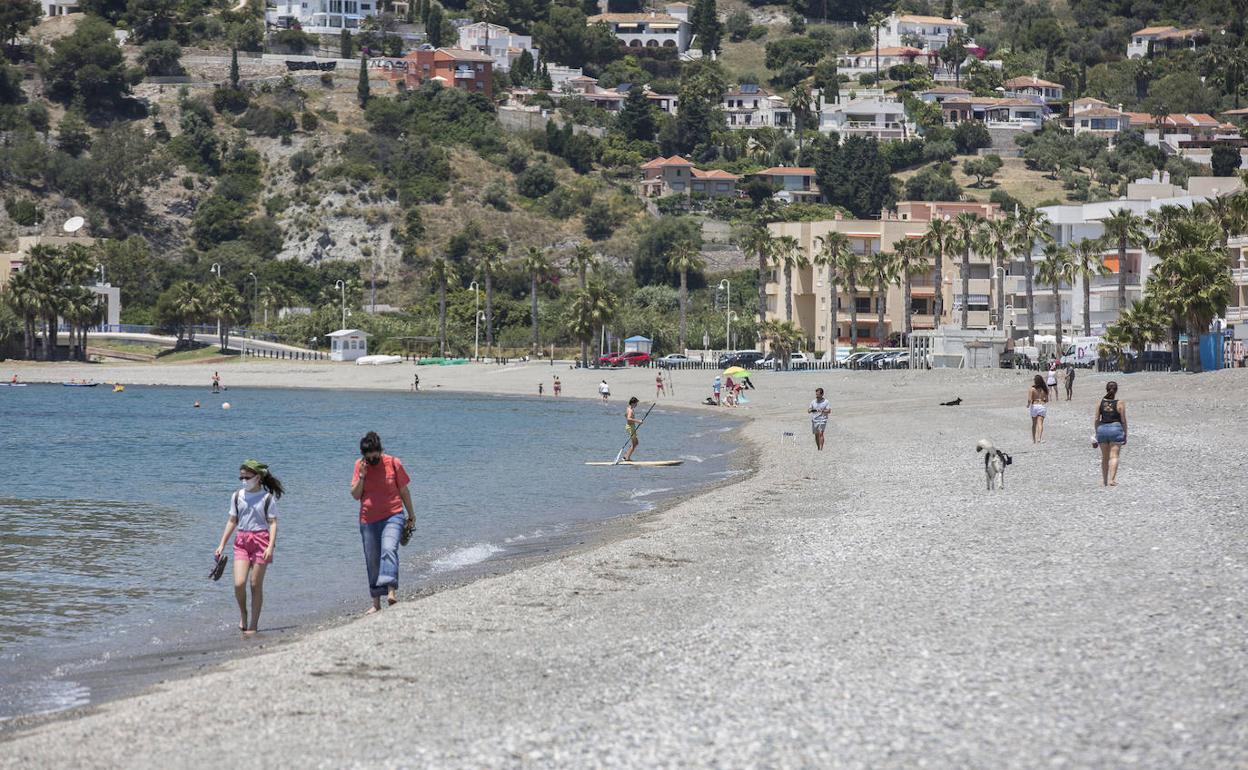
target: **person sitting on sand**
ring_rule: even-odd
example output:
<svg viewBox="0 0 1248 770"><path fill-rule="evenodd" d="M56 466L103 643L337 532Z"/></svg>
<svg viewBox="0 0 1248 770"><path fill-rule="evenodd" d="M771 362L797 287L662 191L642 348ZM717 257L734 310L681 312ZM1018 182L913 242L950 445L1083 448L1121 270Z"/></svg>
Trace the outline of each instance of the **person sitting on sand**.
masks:
<svg viewBox="0 0 1248 770"><path fill-rule="evenodd" d="M235 596L240 613L239 631L247 635L255 635L263 603L263 584L268 565L272 563L278 525L278 501L285 492L280 481L270 473L267 465L251 458L239 466L239 477L242 487L231 496L228 520L213 558L220 559L230 535L237 530L233 545L234 567L233 571ZM247 591L248 584L251 588L251 612L248 616Z"/></svg>
<svg viewBox="0 0 1248 770"><path fill-rule="evenodd" d="M408 487L410 478L399 458L385 454L378 433L370 431L360 441L361 458L355 462L350 496L360 501L359 522L372 605L367 614L381 610L380 597L385 594L389 605L396 604L399 575L398 546L410 536L415 523L414 508Z"/></svg>
<svg viewBox="0 0 1248 770"><path fill-rule="evenodd" d="M630 445L623 456L622 460L626 462L631 461L632 455L639 445L638 426L642 423L635 415L635 408L639 401L638 397L630 397L626 411L626 430L630 439Z"/></svg>

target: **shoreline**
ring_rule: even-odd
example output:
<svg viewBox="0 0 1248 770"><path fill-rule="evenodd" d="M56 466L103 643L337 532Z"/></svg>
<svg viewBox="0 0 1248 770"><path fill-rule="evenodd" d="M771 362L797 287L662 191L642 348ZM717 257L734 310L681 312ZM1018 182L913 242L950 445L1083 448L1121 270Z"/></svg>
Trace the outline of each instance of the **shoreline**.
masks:
<svg viewBox="0 0 1248 770"><path fill-rule="evenodd" d="M436 594L100 707L4 737L0 766L167 767L217 762L225 745L241 767L283 765L384 767L651 766L992 767L1103 766L1235 766L1248 760L1248 651L1224 641L1242 635L1239 620L1248 612L1248 510L1226 482L1248 468L1243 369L1199 375L1149 374L1118 376L1133 421L1118 488L1102 488L1087 434L1105 375L1080 376L1074 403L1051 403L1044 444L1030 445L1024 401L1028 372L797 372L760 376L740 436L753 449L755 472L657 511L626 537ZM447 375L442 386L522 396L535 387L534 370L522 368ZM975 440L985 436L1015 457L1004 490L987 494ZM814 453L803 410L817 384L834 403L826 453ZM207 720L201 703L225 703L262 677L267 682L262 711L214 708ZM652 369L605 373L617 396L652 394ZM567 394L590 397L602 372L557 370ZM696 405L710 371L676 378L677 400ZM276 369L222 368L225 380L282 376ZM202 385L201 373L178 366L177 376ZM960 408L936 406L963 397Z"/></svg>
<svg viewBox="0 0 1248 770"><path fill-rule="evenodd" d="M230 662L230 654L243 650L271 653L324 632L358 622L366 616L337 608L318 611L301 627L288 633L282 627L256 640L204 639L169 650L131 656L112 667L75 676L75 683L87 686L93 698L88 704L0 719L0 744L41 726L88 717L108 704L139 696L157 686L188 680L209 673ZM492 558L453 571L452 575L401 594L403 603L419 602L431 596L459 589L480 580L501 577L570 555L582 553L632 537L673 507L725 486L744 481L756 473L757 448L741 435L749 416L726 412L716 416L742 422L731 430L727 442L743 454L728 465L735 475L660 498L650 508L621 513L604 520L576 522L569 532L537 539L531 543L535 552L519 552ZM250 382L238 387L242 392L257 389L290 389L417 394L385 385L261 383ZM423 397L470 395L489 398L539 400L554 396L517 393L487 393L472 389L438 387L419 394ZM75 362L34 363L20 362L41 371L34 379L21 378L29 385L56 386L63 382L45 370L67 366L88 367L100 365ZM218 361L203 364L119 364L127 370L197 366L218 371L225 367ZM196 387L192 385L163 381L159 377L154 382L132 383L140 387ZM660 403L663 409L702 413L690 405ZM263 361L262 366L305 365L310 362ZM595 396L559 396L586 403L599 402ZM312 362L316 365L347 366L339 362ZM229 394L228 385L220 394ZM105 694L96 700L97 691Z"/></svg>

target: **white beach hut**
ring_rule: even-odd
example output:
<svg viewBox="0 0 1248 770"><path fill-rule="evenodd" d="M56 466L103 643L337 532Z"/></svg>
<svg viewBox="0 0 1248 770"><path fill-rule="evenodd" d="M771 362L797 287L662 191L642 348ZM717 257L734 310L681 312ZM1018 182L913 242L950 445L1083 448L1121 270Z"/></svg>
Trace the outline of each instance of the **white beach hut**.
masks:
<svg viewBox="0 0 1248 770"><path fill-rule="evenodd" d="M330 359L336 361L353 361L367 354L367 333L357 329L341 329L327 334L330 341Z"/></svg>
<svg viewBox="0 0 1248 770"><path fill-rule="evenodd" d="M643 336L637 335L628 338L624 340L624 352L640 351L647 354L651 354L652 344L652 340Z"/></svg>

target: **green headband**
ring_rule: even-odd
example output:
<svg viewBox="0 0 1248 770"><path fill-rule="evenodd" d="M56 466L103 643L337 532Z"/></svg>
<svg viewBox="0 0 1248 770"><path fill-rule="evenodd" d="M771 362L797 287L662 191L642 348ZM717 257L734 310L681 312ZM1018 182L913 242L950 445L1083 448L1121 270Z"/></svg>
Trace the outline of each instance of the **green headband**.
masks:
<svg viewBox="0 0 1248 770"><path fill-rule="evenodd" d="M249 459L242 463L241 468L245 468L263 477L268 475L268 466L260 461L253 459Z"/></svg>

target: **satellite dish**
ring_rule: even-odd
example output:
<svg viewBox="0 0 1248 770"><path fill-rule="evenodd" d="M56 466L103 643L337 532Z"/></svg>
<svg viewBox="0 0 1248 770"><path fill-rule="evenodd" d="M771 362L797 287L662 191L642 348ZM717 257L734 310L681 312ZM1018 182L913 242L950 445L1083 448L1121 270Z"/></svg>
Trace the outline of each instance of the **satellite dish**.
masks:
<svg viewBox="0 0 1248 770"><path fill-rule="evenodd" d="M85 225L85 219L80 216L74 216L67 220L63 225L63 230L68 233L75 233Z"/></svg>

